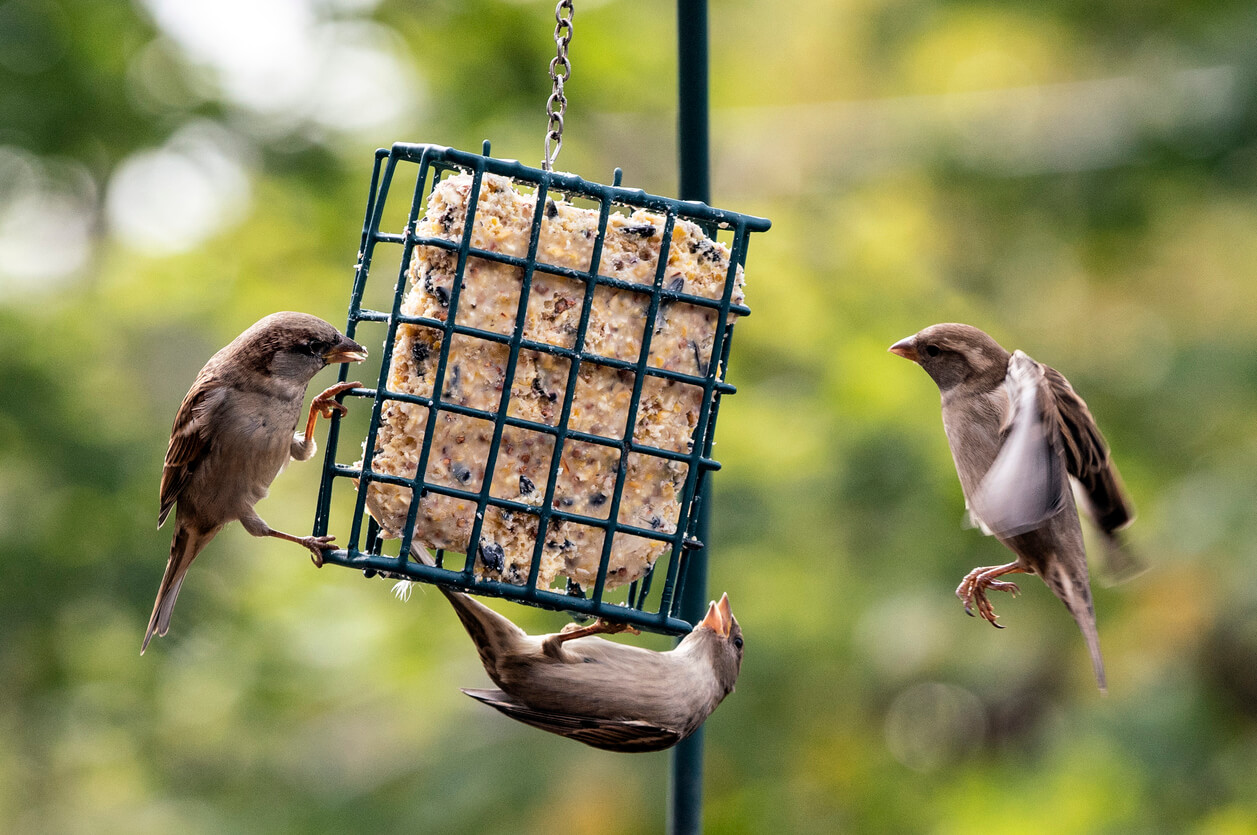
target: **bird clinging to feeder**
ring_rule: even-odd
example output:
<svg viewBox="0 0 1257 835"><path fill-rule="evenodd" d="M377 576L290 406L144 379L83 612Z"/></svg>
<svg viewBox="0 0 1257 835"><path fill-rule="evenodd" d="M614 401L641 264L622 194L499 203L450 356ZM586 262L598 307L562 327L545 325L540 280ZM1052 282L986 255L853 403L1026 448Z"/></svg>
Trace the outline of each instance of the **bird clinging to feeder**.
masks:
<svg viewBox="0 0 1257 835"><path fill-rule="evenodd" d="M339 383L313 399L304 432L293 434L309 382L326 365L362 361L367 350L318 317L284 311L261 319L212 357L201 370L182 403L175 419L161 478L159 528L174 508L176 523L169 559L143 642L142 655L154 633L165 636L182 582L195 557L226 524L238 520L253 536L273 536L308 547L316 565L322 565L322 551L334 539L331 535L299 537L271 529L257 514L253 506L268 494L269 485L290 459L305 461L316 451L313 432L317 417L346 412L344 406L332 399L361 383Z"/></svg>
<svg viewBox="0 0 1257 835"><path fill-rule="evenodd" d="M518 721L599 748L623 753L665 750L693 733L735 687L743 655L743 633L731 611L727 594L710 604L705 618L670 652L657 652L596 638L596 633L623 631L624 627L603 625L601 620L586 628L571 624L558 634L532 636L470 596L442 588L477 648L486 671L500 690L466 690L462 691Z"/></svg>

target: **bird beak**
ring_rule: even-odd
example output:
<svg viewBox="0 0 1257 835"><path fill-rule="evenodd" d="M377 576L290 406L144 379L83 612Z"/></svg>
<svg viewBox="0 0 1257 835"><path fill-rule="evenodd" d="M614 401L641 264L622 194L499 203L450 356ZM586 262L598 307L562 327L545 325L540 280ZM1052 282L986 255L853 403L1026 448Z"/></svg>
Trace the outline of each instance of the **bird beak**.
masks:
<svg viewBox="0 0 1257 835"><path fill-rule="evenodd" d="M728 638L732 624L732 615L727 593L724 593L719 603L711 602L707 614L697 626L709 628L723 638Z"/></svg>
<svg viewBox="0 0 1257 835"><path fill-rule="evenodd" d="M347 337L342 337L340 342L327 353L322 356L326 364L332 364L363 361L367 356L367 350Z"/></svg>
<svg viewBox="0 0 1257 835"><path fill-rule="evenodd" d="M919 357L915 345L915 334L897 342L888 349L891 353L896 354L908 360L915 362L919 362Z"/></svg>

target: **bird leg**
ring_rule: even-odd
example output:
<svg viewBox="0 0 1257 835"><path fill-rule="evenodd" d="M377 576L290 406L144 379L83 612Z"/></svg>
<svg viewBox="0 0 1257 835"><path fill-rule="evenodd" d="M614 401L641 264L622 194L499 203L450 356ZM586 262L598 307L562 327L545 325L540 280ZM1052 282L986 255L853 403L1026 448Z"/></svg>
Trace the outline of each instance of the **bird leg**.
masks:
<svg viewBox="0 0 1257 835"><path fill-rule="evenodd" d="M334 400L335 397L356 387L360 387L362 383L355 381L338 383L328 388L315 397L311 404L306 428L304 434L304 444L308 446L311 442L317 418L321 414L324 418L329 419L335 414L343 416L349 411L345 405Z"/></svg>
<svg viewBox="0 0 1257 835"><path fill-rule="evenodd" d="M566 641L598 634L616 634L626 632L636 635L640 634L640 630L625 623L610 623L598 618L593 624L583 627L574 623L567 624L560 632L549 636L543 641L542 647L544 654L556 656L561 652L561 644Z"/></svg>
<svg viewBox="0 0 1257 835"><path fill-rule="evenodd" d="M1025 573L1026 569L1020 562L1016 561L1005 565L992 567L979 567L967 574L956 590L956 594L963 604L967 614L974 616L973 608L975 604L979 615L998 628L1003 628L997 621L997 617L986 595L987 590L1006 591L1015 595L1020 592L1016 583L995 579L1001 576L1012 573Z"/></svg>
<svg viewBox="0 0 1257 835"><path fill-rule="evenodd" d="M322 552L334 541L335 537L330 535L301 537L270 529L265 535L274 537L302 545L309 549L311 553L311 559L315 566L321 568L324 562Z"/></svg>
<svg viewBox="0 0 1257 835"><path fill-rule="evenodd" d="M330 535L299 537L273 529L252 510L248 515L241 517L240 522L248 533L256 537L274 537L302 545L310 550L312 560L317 568L323 565L323 550L329 548L335 537Z"/></svg>
<svg viewBox="0 0 1257 835"><path fill-rule="evenodd" d="M559 642L597 634L616 634L626 632L636 635L640 635L640 630L625 623L609 623L599 618L592 624L583 627L574 623L566 624L557 636Z"/></svg>

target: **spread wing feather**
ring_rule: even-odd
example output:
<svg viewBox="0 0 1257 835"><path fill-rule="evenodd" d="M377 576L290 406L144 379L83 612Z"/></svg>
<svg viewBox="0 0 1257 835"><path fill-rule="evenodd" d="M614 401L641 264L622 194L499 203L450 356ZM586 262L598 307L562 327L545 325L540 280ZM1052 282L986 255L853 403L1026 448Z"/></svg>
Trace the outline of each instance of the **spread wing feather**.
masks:
<svg viewBox="0 0 1257 835"><path fill-rule="evenodd" d="M1063 509L1069 497L1056 408L1051 391L1045 380L1044 367L1018 350L1011 356L1004 385L1009 396L1010 413L1005 423L1004 439L998 455L983 479L974 497L972 511L985 527L1000 537L1008 537L1034 529Z"/></svg>
<svg viewBox="0 0 1257 835"><path fill-rule="evenodd" d="M1078 396L1063 375L1051 368L1043 366L1046 384L1054 402L1068 473L1079 481L1086 500L1083 505L1097 525L1107 533L1124 528L1134 520L1134 511L1126 496L1116 469L1111 460L1108 447L1084 401Z"/></svg>

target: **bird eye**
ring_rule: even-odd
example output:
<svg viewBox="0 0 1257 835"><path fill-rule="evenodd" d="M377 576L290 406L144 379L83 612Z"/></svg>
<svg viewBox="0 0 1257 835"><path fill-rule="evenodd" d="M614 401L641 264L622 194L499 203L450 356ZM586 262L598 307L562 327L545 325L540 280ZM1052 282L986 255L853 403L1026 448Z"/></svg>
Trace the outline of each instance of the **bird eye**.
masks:
<svg viewBox="0 0 1257 835"><path fill-rule="evenodd" d="M738 649L742 649L743 645L743 638L740 636L736 636L733 641L734 646Z"/></svg>
<svg viewBox="0 0 1257 835"><path fill-rule="evenodd" d="M925 348L925 352L928 356L932 357L936 357L940 354L940 350L938 346L933 344L928 344Z"/></svg>
<svg viewBox="0 0 1257 835"><path fill-rule="evenodd" d="M306 351L312 355L319 356L326 352L328 345L316 339L310 341L306 346Z"/></svg>

